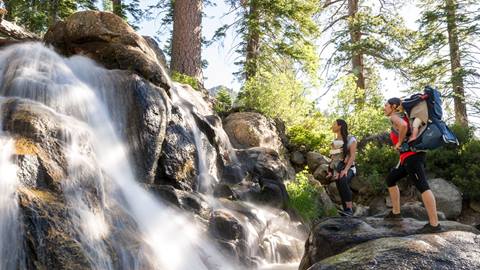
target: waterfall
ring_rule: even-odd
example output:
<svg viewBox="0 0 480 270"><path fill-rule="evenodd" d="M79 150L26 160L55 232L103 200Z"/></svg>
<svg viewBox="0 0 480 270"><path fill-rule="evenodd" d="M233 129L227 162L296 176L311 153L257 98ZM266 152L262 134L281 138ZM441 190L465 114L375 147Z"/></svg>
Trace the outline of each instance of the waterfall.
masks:
<svg viewBox="0 0 480 270"><path fill-rule="evenodd" d="M14 140L4 133L0 118L0 269L5 270L15 270L25 268L22 264L23 260L23 248L21 242L21 229L19 219L20 219L18 202L17 189L20 185L17 177L16 166L12 161L14 150ZM0 102L4 102L1 98Z"/></svg>
<svg viewBox="0 0 480 270"><path fill-rule="evenodd" d="M69 216L75 226L75 230L93 269L213 269L215 265L220 269L232 269L219 252L202 234L189 218L167 207L157 200L135 181L127 150L118 131L115 127L105 101L105 89L94 88L94 82L108 80L103 69L84 57L63 58L51 50L38 43L27 43L8 47L0 52L0 69L2 88L0 92L1 96L14 96L38 101L49 107L62 116L73 118L69 144L68 159L69 163L68 178L62 184L64 195L69 206ZM98 194L96 199L92 199L92 189ZM112 258L112 248L117 258ZM106 89L114 93L116 89ZM138 244L131 247L132 242Z"/></svg>
<svg viewBox="0 0 480 270"><path fill-rule="evenodd" d="M67 167L66 178L59 183L66 207L69 233L79 244L90 268L106 270L121 269L163 269L167 270L200 269L238 269L236 263L225 257L205 232L201 224L194 217L167 206L157 199L135 180L131 154L127 145L124 131L128 126L127 108L118 91L123 90L121 72L106 70L84 56L62 57L40 43L22 43L0 50L0 96L33 100L59 118L65 131L65 151ZM193 136L196 150L198 192L203 192L211 208L229 211L240 221L247 233L248 257L262 258L265 265L299 259L303 247L295 248L304 240L296 234L295 225L279 211L266 209L250 204L245 205L254 217L236 212L212 196L214 185L221 181L217 165L217 155L222 155L225 165L240 170L239 161L225 131L221 127L210 125L216 137L217 148L210 146L207 134L199 128L197 121L208 122L213 112L199 92L174 85L171 90L171 106L176 107L186 121ZM12 158L14 142L0 130L0 269L23 269L23 248L17 195L18 183ZM286 246L294 247L294 254L286 258L276 250Z"/></svg>

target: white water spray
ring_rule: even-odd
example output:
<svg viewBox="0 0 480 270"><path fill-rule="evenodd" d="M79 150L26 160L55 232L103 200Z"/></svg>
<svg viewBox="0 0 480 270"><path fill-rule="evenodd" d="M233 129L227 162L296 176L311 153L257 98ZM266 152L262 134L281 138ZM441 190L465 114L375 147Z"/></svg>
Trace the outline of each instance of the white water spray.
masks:
<svg viewBox="0 0 480 270"><path fill-rule="evenodd" d="M21 241L21 231L19 219L20 220L17 190L19 183L17 176L17 170L16 166L12 161L14 150L14 140L10 138L2 131L3 129L0 123L0 269L5 270L14 270L22 268L23 257L23 253ZM4 101L0 99L0 103ZM1 103L0 110L1 112Z"/></svg>

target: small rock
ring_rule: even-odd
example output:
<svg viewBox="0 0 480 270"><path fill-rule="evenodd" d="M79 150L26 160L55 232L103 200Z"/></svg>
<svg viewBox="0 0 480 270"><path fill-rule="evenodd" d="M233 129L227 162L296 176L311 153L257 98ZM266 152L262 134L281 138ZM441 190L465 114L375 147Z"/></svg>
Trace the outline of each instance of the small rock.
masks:
<svg viewBox="0 0 480 270"><path fill-rule="evenodd" d="M313 175L315 178L316 179L321 180L325 180L326 176L327 176L329 167L328 164L323 164L319 166L318 167L314 172Z"/></svg>
<svg viewBox="0 0 480 270"><path fill-rule="evenodd" d="M305 164L305 158L303 154L299 151L296 151L292 153L291 158L292 163L296 164L297 165L301 165Z"/></svg>
<svg viewBox="0 0 480 270"><path fill-rule="evenodd" d="M474 200L470 201L470 208L479 213L480 213L480 202L478 201L472 201Z"/></svg>
<svg viewBox="0 0 480 270"><path fill-rule="evenodd" d="M226 241L244 239L245 235L244 229L238 220L234 216L227 212L223 210L218 210L213 212L210 218L209 222L209 226L208 228L210 233L217 239Z"/></svg>
<svg viewBox="0 0 480 270"><path fill-rule="evenodd" d="M311 171L315 171L318 167L319 166L323 164L327 164L331 161L326 157L324 156L319 153L315 152L309 152L306 154L307 164L308 166Z"/></svg>

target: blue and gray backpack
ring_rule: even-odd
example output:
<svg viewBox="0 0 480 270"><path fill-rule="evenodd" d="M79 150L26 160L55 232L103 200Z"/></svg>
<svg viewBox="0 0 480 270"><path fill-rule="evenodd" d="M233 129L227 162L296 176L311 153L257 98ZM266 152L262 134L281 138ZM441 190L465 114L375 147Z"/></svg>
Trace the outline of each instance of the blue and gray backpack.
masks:
<svg viewBox="0 0 480 270"><path fill-rule="evenodd" d="M428 108L428 122L423 130L414 141L408 144L409 151L422 151L431 150L446 145L459 145L459 141L453 132L448 127L442 119L443 115L441 95L439 91L429 86L426 86L423 94L415 94L403 100L402 105L408 116L413 108L421 102L426 101Z"/></svg>

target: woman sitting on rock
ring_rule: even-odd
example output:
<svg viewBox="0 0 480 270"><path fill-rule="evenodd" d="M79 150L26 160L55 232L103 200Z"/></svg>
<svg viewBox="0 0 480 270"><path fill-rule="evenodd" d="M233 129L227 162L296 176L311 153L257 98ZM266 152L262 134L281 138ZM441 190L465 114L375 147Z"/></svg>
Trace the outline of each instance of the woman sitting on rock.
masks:
<svg viewBox="0 0 480 270"><path fill-rule="evenodd" d="M341 119L337 119L332 126L332 130L335 134L335 138L332 143L332 147L330 152L331 162L329 166L329 171L327 178L333 177L336 181L336 185L342 201L343 210L340 214L344 216L353 216L352 192L350 186L352 180L356 173L355 163L355 159L357 147L357 142L355 137L349 135L347 123Z"/></svg>

